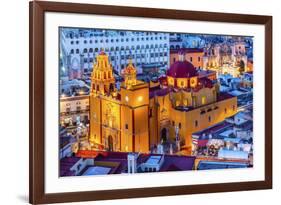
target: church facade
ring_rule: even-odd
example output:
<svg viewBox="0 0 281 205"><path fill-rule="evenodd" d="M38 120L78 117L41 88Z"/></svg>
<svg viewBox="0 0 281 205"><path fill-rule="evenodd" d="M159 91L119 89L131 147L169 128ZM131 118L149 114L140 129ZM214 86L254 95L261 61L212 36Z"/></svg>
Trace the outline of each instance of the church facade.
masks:
<svg viewBox="0 0 281 205"><path fill-rule="evenodd" d="M128 66L121 71L124 79L119 90L115 85L115 79L113 73L113 69L105 52L100 52L96 59L91 77L90 108L90 134L89 139L90 143L100 145L104 149L110 151L135 152L149 152L158 144L167 142L171 143L178 142L186 154L191 154L192 144L191 136L193 132L196 132L211 126L233 115L237 112L237 98L224 93L220 93L215 71L198 70L189 62L180 56L178 61L172 64L168 70L166 76L160 77L157 82L144 82L137 79L137 72L132 62L129 62Z"/></svg>

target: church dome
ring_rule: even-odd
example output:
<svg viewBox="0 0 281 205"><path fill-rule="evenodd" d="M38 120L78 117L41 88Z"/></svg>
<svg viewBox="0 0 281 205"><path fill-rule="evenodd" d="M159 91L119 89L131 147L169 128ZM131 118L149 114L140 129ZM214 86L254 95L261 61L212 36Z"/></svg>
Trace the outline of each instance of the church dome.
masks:
<svg viewBox="0 0 281 205"><path fill-rule="evenodd" d="M197 72L196 69L190 62L186 61L178 61L171 65L170 69L168 69L167 74L169 76L175 78L187 78L195 76L197 76Z"/></svg>

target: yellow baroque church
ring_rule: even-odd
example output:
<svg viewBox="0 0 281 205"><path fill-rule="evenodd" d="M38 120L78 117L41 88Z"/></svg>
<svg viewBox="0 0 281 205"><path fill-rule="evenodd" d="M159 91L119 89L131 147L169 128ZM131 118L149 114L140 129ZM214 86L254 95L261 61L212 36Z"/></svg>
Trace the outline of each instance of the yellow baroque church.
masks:
<svg viewBox="0 0 281 205"><path fill-rule="evenodd" d="M165 77L159 78L159 81L147 83L137 79L137 72L131 61L128 65L122 72L124 79L119 90L116 87L112 67L105 52L101 52L96 59L91 77L90 110L90 132L89 141L93 144L101 145L105 149L109 151L136 152L148 152L154 147L161 143L168 141L173 142L180 140L181 146L187 154L191 154L192 142L191 137L192 133L204 129L224 120L224 119L233 115L237 112L237 98L227 94L219 92L219 85L216 80L216 73L213 71L197 71L192 64L180 58L169 68Z"/></svg>

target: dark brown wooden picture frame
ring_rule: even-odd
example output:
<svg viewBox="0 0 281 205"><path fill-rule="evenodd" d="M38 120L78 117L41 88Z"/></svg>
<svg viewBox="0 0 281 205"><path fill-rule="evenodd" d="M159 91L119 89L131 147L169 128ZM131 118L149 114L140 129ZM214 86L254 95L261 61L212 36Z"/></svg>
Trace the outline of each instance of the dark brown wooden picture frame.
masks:
<svg viewBox="0 0 281 205"><path fill-rule="evenodd" d="M110 6L86 4L47 2L34 1L29 4L30 35L29 33L30 51L30 76L30 90L30 103L29 107L30 111L30 121L29 164L29 199L31 204L96 200L117 199L124 198L147 197L188 194L237 191L246 190L268 189L272 188L272 17L268 16L222 13L191 11L160 9ZM216 22L238 23L257 24L265 26L265 77L265 136L266 138L264 147L265 151L265 181L260 181L226 183L197 185L173 186L165 187L142 188L113 190L63 193L46 194L44 187L44 148L44 138L45 122L44 103L45 98L44 83L44 16L46 12L62 12L84 14L93 14L149 18L174 19Z"/></svg>

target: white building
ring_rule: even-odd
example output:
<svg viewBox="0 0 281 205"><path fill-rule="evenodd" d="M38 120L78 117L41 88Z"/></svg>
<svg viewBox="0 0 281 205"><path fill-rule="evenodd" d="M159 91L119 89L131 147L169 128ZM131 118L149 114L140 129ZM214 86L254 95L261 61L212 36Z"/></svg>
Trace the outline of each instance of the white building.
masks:
<svg viewBox="0 0 281 205"><path fill-rule="evenodd" d="M79 120L81 123L82 121L87 122L89 119L89 108L90 110L89 103L89 96L87 95L80 95L82 96L66 97L61 97L60 100L60 123L63 124L70 124L70 125L77 122Z"/></svg>
<svg viewBox="0 0 281 205"><path fill-rule="evenodd" d="M93 64L98 53L103 50L110 56L110 60L115 71L120 74L121 70L127 65L130 57L138 70L143 65L154 64L160 68L167 69L169 62L169 33L143 32L139 32L99 30L89 30L69 29L63 28L60 33L61 47L61 52L62 70L65 70L65 75L69 75L70 78L75 77L92 70ZM82 68L80 72L76 70L78 65Z"/></svg>

